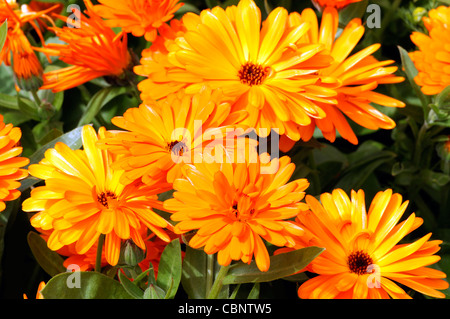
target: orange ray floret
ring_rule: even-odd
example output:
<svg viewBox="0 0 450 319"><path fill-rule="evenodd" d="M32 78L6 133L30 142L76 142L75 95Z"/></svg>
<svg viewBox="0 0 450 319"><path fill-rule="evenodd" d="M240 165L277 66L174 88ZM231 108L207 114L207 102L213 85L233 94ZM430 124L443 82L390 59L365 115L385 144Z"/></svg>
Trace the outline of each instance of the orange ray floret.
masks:
<svg viewBox="0 0 450 319"><path fill-rule="evenodd" d="M28 23L34 28L43 42L41 30L34 24L40 18L44 18L50 20L46 14L54 9L57 6L53 6L41 11L32 11L30 7L25 5L20 8L16 1L12 1L0 0L0 24L4 23L7 19L8 26L8 30L5 43L0 53L0 61L2 61L7 65L11 65L13 69L15 79L18 89L35 90L39 88L42 84L42 75L43 71L42 66L37 57L35 51L39 48L32 47L22 28Z"/></svg>
<svg viewBox="0 0 450 319"><path fill-rule="evenodd" d="M404 103L391 97L375 92L379 84L385 84L402 82L404 78L393 75L398 68L394 66L389 66L394 60L378 61L371 55L380 48L380 44L374 44L356 53L351 53L364 34L364 27L360 19L352 19L337 38L339 16L336 9L327 7L322 14L321 24L319 25L316 13L311 9L306 9L300 14L292 13L292 19L297 25L301 21L308 22L311 26L304 40L310 43L321 43L329 50L334 61L329 67L319 70L319 74L323 79L335 78L337 85L332 88L337 92L337 105L326 104L320 101L316 102L327 115L321 119L313 119L310 125L298 127L303 140L309 140L312 136L316 127L320 129L324 137L334 143L337 130L343 138L354 144L359 143L357 138L346 118L347 117L363 127L375 130L380 128L391 129L395 127L395 122L370 104L374 103L389 107L405 107Z"/></svg>
<svg viewBox="0 0 450 319"><path fill-rule="evenodd" d="M413 80L420 86L423 93L429 95L434 95L439 93L446 87L450 85L450 48L449 44L450 22L450 7L440 6L440 7L430 10L428 16L423 18L424 24L428 31L428 35L420 32L413 32L411 36L412 42L417 46L419 50L409 54L419 73Z"/></svg>
<svg viewBox="0 0 450 319"><path fill-rule="evenodd" d="M3 121L3 115L0 115L0 212L6 208L5 202L17 199L21 194L19 190L17 190L21 185L19 181L28 176L27 170L20 168L28 165L30 159L18 156L22 153L22 147L20 146L21 130L19 127L15 127L11 124L5 124Z"/></svg>
<svg viewBox="0 0 450 319"><path fill-rule="evenodd" d="M329 66L332 59L319 43L306 43L302 40L309 28L308 23L290 24L290 16L287 10L280 7L273 10L265 21L261 21L261 11L252 0L241 0L237 6L229 6L225 10L220 7L204 10L199 15L189 12L181 20L187 30L172 41L166 41L167 54L162 50L147 53L141 61L142 66L135 67L135 73L149 77L138 84L143 100L159 99L182 88L190 94L199 91L203 85L222 89L225 95L233 99L237 107L248 110L249 116L245 121L246 126L255 128L260 136L265 136L257 129L269 128L278 128L281 135L286 134L295 141L301 138L296 125L307 125L311 123L311 118L322 118L326 114L314 102L334 103L336 92L327 88L331 83L322 83L317 73L319 69Z"/></svg>
<svg viewBox="0 0 450 319"><path fill-rule="evenodd" d="M124 32L131 33L135 36L139 37L144 36L147 41L152 42L156 39L158 31L164 24L173 18L174 14L183 4L177 0L136 0L128 1L106 0L99 0L100 5L94 5L94 11L100 16L106 20L106 25L110 27L121 27Z"/></svg>
<svg viewBox="0 0 450 319"><path fill-rule="evenodd" d="M46 285L44 281L41 281L38 286L37 291L35 298L36 299L44 299L43 295L42 295L41 291L45 286ZM23 294L23 298L26 299L28 299L28 296L25 294Z"/></svg>
<svg viewBox="0 0 450 319"><path fill-rule="evenodd" d="M288 220L297 214L300 209L306 209L306 205L300 202L304 196L304 192L310 183L305 179L300 179L288 182L296 166L290 162L290 157L285 157L274 159L268 164L263 164L259 161L252 163L248 161L241 163L212 163L188 164L184 167L185 173L184 177L175 181L173 199L169 199L164 202L164 208L172 214L171 219L177 223L174 228L175 233L183 234L194 230L195 235L189 240L189 245L194 248L203 248L207 254L218 253L217 258L219 265L228 266L232 260L241 260L245 263L250 263L254 257L256 264L261 271L267 271L270 266L269 255L263 239L277 246L282 246L292 247L295 243L295 238L303 234L303 230L295 223ZM277 164L278 170L272 174L265 174L264 169L265 165Z"/></svg>
<svg viewBox="0 0 450 319"><path fill-rule="evenodd" d="M55 27L49 29L53 31L60 40L67 44L51 44L47 45L46 50L50 55L59 56L60 60L70 65L70 66L44 73L44 84L40 89L50 89L56 92L72 88L99 77L106 76L121 80L127 78L127 70L131 68L132 63L132 59L127 46L127 34L122 32L116 34L110 27L106 26L104 21L99 16L94 13L92 4L90 0L85 0L84 2L87 8L86 15L80 15L80 28L65 26L61 28ZM60 19L67 21L67 17L59 16Z"/></svg>
<svg viewBox="0 0 450 319"><path fill-rule="evenodd" d="M366 212L365 198L362 190L351 192L351 199L342 189L336 189L331 193L325 193L320 196L320 202L314 197L307 195L305 199L311 210L301 211L297 218L298 223L306 232L297 248L308 246L317 246L325 248L324 252L310 263L307 270L318 275L302 284L297 292L300 298L326 299L341 298L368 299L411 298L402 287L405 286L431 297L442 298L446 296L440 291L449 288L443 272L427 267L439 261L440 257L435 254L439 249L440 240L430 240L431 232L414 242L400 243L403 238L421 225L423 221L413 213L407 219L401 219L408 205L408 201L403 202L401 194L393 193L391 189L377 192Z"/></svg>
<svg viewBox="0 0 450 319"><path fill-rule="evenodd" d="M312 0L313 4L318 7L321 8L331 7L339 9L341 9L349 5L349 4L359 2L363 0Z"/></svg>
<svg viewBox="0 0 450 319"><path fill-rule="evenodd" d="M45 181L45 186L36 187L32 191L30 197L23 202L23 210L29 212L38 212L30 218L32 226L43 231L52 231L47 242L49 249L58 250L65 246L75 244L75 249L78 254L85 254L97 242L100 235L105 234L105 258L109 264L116 265L119 258L121 241L131 239L140 249L145 249L144 241L139 230L144 226L159 237L168 242L170 238L164 229L171 227L169 223L153 211L152 207L161 208L161 204L157 201L157 194L168 189L162 184L147 186L136 183L125 186L119 182L124 171L111 168L116 156L96 147L96 142L105 135L105 129L101 128L97 135L91 126L84 126L82 133L83 150L73 150L63 143L57 143L54 148L46 151L44 159L38 164L34 164L29 167L30 174Z"/></svg>
<svg viewBox="0 0 450 319"><path fill-rule="evenodd" d="M247 114L240 111L235 112L231 107L230 103L225 101L220 90L214 90L204 87L198 94L188 95L182 90L169 96L165 99L142 105L137 108L130 108L122 116L118 116L112 119L112 123L125 131L112 131L107 133L107 138L100 141L99 146L108 149L112 152L124 154L125 156L118 160L115 165L125 170L122 182L130 183L140 178L145 184L157 179L167 180L171 184L176 178L181 177L181 165L201 160L205 147L215 148L215 142L226 147L226 140L220 140L234 132L234 123L240 122Z"/></svg>

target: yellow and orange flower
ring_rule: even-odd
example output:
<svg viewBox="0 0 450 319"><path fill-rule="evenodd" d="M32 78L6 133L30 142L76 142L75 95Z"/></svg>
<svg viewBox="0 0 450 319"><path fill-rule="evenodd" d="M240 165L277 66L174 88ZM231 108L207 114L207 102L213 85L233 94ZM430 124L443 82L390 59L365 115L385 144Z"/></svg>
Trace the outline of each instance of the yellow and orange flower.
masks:
<svg viewBox="0 0 450 319"><path fill-rule="evenodd" d="M127 72L132 66L132 58L128 50L127 43L127 35L123 32L115 33L110 27L106 26L104 21L101 17L94 13L93 6L90 0L84 0L87 9L84 16L80 12L80 28L65 26L61 28L56 27L50 28L65 44L48 44L45 49L48 54L55 56L59 56L60 60L70 65L70 66L44 73L44 83L41 89L50 89L55 92L66 90L80 85L96 78L106 76L121 80L123 80L128 76ZM59 16L60 19L67 21L67 17Z"/></svg>
<svg viewBox="0 0 450 319"><path fill-rule="evenodd" d="M429 95L434 95L439 93L446 87L450 85L450 52L448 35L450 31L450 7L445 6L441 6L437 8L430 10L427 17L423 17L423 21L425 26L428 31L428 35L420 32L413 32L411 35L412 42L417 46L419 50L409 54L418 71L418 75L413 80L420 86L423 93Z"/></svg>
<svg viewBox="0 0 450 319"><path fill-rule="evenodd" d="M203 85L222 89L224 94L234 100L237 108L246 109L250 115L243 124L256 129L269 128L278 128L281 135L285 134L295 140L301 138L296 125L307 125L311 123L311 118L322 118L326 114L314 102L335 103L336 92L327 87L333 84L326 81L335 79L320 78L317 74L318 70L329 65L332 60L320 43L306 43L302 41L309 28L308 23L291 24L291 16L286 9L280 7L273 10L262 24L261 12L252 0L241 0L237 6L229 6L225 10L220 7L204 10L198 15L190 12L184 15L182 19L186 32L172 41L166 41L167 54L159 50L153 53L149 51L141 61L142 66L134 67L135 73L148 77L137 85L142 93L141 97L144 101L162 98L183 88L190 94L198 92Z"/></svg>
<svg viewBox="0 0 450 319"><path fill-rule="evenodd" d="M0 53L0 61L12 66L16 83L18 89L33 90L37 90L42 84L42 75L43 71L42 66L37 57L35 51L37 49L32 46L26 36L23 29L26 24L31 25L36 31L42 42L44 42L41 31L34 22L41 18L50 19L46 14L54 9L55 5L44 10L35 12L27 5L20 7L15 0L0 0L0 24L7 20L8 26L8 30L5 44Z"/></svg>
<svg viewBox="0 0 450 319"><path fill-rule="evenodd" d="M124 32L131 33L137 37L144 36L147 41L152 42L156 39L158 31L164 24L173 18L174 14L183 4L177 0L141 0L127 1L105 0L99 0L100 5L95 5L94 10L97 14L106 20L106 25L110 27L121 27Z"/></svg>
<svg viewBox="0 0 450 319"><path fill-rule="evenodd" d="M387 66L395 62L394 60L378 61L371 55L380 48L380 44L374 44L360 51L350 55L364 34L364 27L360 19L352 19L337 38L339 18L338 11L334 8L326 7L322 14L321 24L319 25L316 13L311 9L305 9L301 14L295 13L291 14L292 19L296 21L295 25L307 21L311 26L304 39L309 43L321 43L329 50L334 61L330 66L319 70L319 75L324 78L335 78L337 85L333 88L337 93L337 104L333 105L317 101L317 105L326 113L326 117L312 119L311 124L298 127L303 140L309 140L312 136L316 127L320 129L324 137L331 142L335 141L337 130L343 138L354 144L358 144L358 139L345 117L348 117L359 125L369 129L391 129L395 127L395 122L370 104L374 103L389 107L405 107L404 103L398 100L376 92L375 91L379 84L386 84L402 82L404 78L393 75L399 69L395 66Z"/></svg>
<svg viewBox="0 0 450 319"><path fill-rule="evenodd" d="M267 271L270 266L269 255L263 239L277 246L293 247L297 237L303 234L303 230L296 224L288 219L297 215L300 209L306 209L306 205L300 202L304 196L304 191L310 185L306 179L300 179L289 182L295 167L288 156L280 158L276 158L266 164L261 161L250 163L250 161L235 163L209 163L188 164L184 166L184 177L176 180L173 185L175 190L173 198L164 201L164 207L167 211L172 212L171 219L176 222L173 232L181 234L195 230L195 234L189 241L189 245L194 248L202 248L208 254L218 253L217 258L219 265L228 266L232 260L241 260L245 263L250 263L254 256L257 267L262 271ZM279 168L274 174L266 174L263 168L275 164Z"/></svg>
<svg viewBox="0 0 450 319"><path fill-rule="evenodd" d="M18 156L22 153L22 147L20 146L21 130L19 127L15 127L11 124L5 124L3 120L3 115L0 115L0 212L6 208L5 202L17 199L21 194L18 189L20 186L20 180L28 176L27 170L20 168L28 165L30 159Z"/></svg>
<svg viewBox="0 0 450 319"><path fill-rule="evenodd" d="M434 255L440 248L440 240L430 240L430 233L413 242L399 243L403 238L421 225L423 221L413 213L407 219L400 221L408 205L408 201L402 202L402 196L389 190L377 192L366 213L365 195L363 190L351 191L351 199L342 189L336 189L331 192L320 195L320 202L309 194L305 197L310 210L300 212L297 218L298 223L305 231L305 235L296 247L314 246L325 247L324 251L308 265L306 269L318 275L308 280L299 287L298 294L300 298L326 299L341 298L349 299L410 298L401 285L433 297L443 298L444 294L438 290L448 289L449 284L443 279L447 276L441 271L428 267L441 259L438 255Z"/></svg>
<svg viewBox="0 0 450 319"><path fill-rule="evenodd" d="M126 154L114 164L125 171L122 182L126 184L131 183L138 179L145 183L155 180L166 180L171 184L176 178L181 177L181 167L186 163L201 161L206 147L209 152L214 152L215 145L227 147L226 136L234 136L234 123L239 122L247 113L239 111L234 112L229 102L224 101L220 90L214 90L204 87L198 94L188 95L182 90L169 96L165 99L142 105L137 108L130 108L123 115L112 119L112 123L125 131L111 131L107 133L107 137L99 142L99 146L110 150L112 152Z"/></svg>
<svg viewBox="0 0 450 319"><path fill-rule="evenodd" d="M339 9L341 9L349 5L349 4L359 2L363 0L312 0L313 4L317 7L321 8L332 7Z"/></svg>
<svg viewBox="0 0 450 319"><path fill-rule="evenodd" d="M30 165L29 170L30 174L45 181L45 186L40 186L33 189L29 198L24 201L22 205L24 212L38 212L31 217L31 226L51 233L47 242L49 248L56 251L65 246L75 243L75 251L81 255L86 253L98 240L101 234L105 234L105 258L109 264L114 265L118 262L122 240L131 239L140 249L145 249L145 244L140 231L144 226L163 240L169 242L170 238L164 229L172 227L168 222L153 211L151 207L162 208L161 203L157 199L157 194L168 189L161 184L144 186L138 183L124 185L119 182L123 174L122 170L112 168L112 163L119 157L96 147L97 140L104 138L106 129L101 128L97 134L91 126L84 126L82 132L83 150L73 150L63 143L57 143L55 147L46 151L44 159L38 164Z"/></svg>

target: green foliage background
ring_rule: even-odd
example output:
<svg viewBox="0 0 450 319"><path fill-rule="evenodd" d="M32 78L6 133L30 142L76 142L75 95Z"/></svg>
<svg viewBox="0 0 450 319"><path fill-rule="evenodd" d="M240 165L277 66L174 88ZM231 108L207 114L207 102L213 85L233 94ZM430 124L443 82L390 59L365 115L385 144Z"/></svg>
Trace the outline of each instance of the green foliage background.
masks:
<svg viewBox="0 0 450 319"><path fill-rule="evenodd" d="M420 19L424 11L440 5L450 5L449 0L433 1L381 0L369 2L379 4L383 12L381 29L366 29L365 35L357 49L373 43L382 43L382 48L376 54L379 59L394 59L399 67L398 74L406 76L407 80L400 84L383 86L380 91L405 102L408 106L400 109L375 106L398 123L394 130L371 131L351 123L359 139L359 144L355 146L339 138L334 144L325 141L318 130L310 142L300 142L288 153L297 167L291 179L306 178L312 183L307 192L315 196L339 187L348 192L352 189L365 189L367 203L380 190L391 188L410 202L405 216L413 212L424 219L424 225L404 240L415 239L429 232L433 233L432 238L444 240L439 254L443 259L435 266L450 275L450 155L443 148L450 135L450 89L446 89L438 96L424 96L411 80L417 72L406 53L416 49L408 36L414 31L426 32ZM118 87L104 79L97 79L73 89L55 94L49 91L38 91L38 100L30 93L22 91L18 95L15 90L12 71L3 64L0 68L0 113L4 115L5 121L20 127L22 131L23 156L29 157L32 163L40 161L46 148L53 146L56 141L63 141L73 148L80 148L79 127L84 124L92 123L96 129L101 125L112 130L111 118L124 112L127 108L139 106L140 101L137 92L131 87ZM0 299L21 299L24 292L33 299L40 281L47 281L54 275L65 270L56 265L52 268L43 267L31 251L27 236L32 229L29 222L29 216L21 210L21 202L29 196L30 187L39 184L39 180L29 178L23 182L21 198L7 204L7 208L0 216ZM257 296L261 298L296 298L297 278L261 282L257 285L245 283L236 296ZM310 0L256 0L265 18L273 7L283 6L290 11L298 11L311 6ZM177 13L177 18L187 11L199 12L205 8L218 5L225 6L236 4L237 0L220 1L214 0L185 0L185 6ZM369 1L351 5L342 12L341 17L343 25L353 17L361 17L364 22L368 14L365 10ZM130 37L129 45L138 56L149 44L142 38ZM65 65L60 61L56 61L50 65L44 57L39 57L47 70ZM45 35L46 43L59 41L48 31ZM174 297L183 298L189 293L180 289ZM72 0L64 4L77 4L84 8L82 1ZM189 287L189 278L182 277L181 282ZM149 289L146 294L159 294L157 289ZM108 279L96 278L103 284L108 285ZM414 298L426 298L416 292ZM34 33L30 30L31 39Z"/></svg>

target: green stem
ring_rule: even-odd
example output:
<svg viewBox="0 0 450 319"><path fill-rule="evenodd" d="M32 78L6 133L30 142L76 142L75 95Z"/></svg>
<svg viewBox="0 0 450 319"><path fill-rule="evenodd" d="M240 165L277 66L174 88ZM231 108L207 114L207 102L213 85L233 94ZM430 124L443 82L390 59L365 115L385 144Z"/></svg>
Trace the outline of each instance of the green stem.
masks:
<svg viewBox="0 0 450 319"><path fill-rule="evenodd" d="M207 297L207 299L217 299L223 285L223 281L229 270L230 266L230 265L226 266L221 266L220 270L209 293Z"/></svg>
<svg viewBox="0 0 450 319"><path fill-rule="evenodd" d="M95 271L97 272L101 272L101 265L103 246L105 238L105 234L100 234L99 239L98 237L98 242L96 258Z"/></svg>
<svg viewBox="0 0 450 319"><path fill-rule="evenodd" d="M427 123L425 122L421 127L418 133L418 135L416 141L414 156L413 161L414 162L416 166L420 167L420 161L422 153L423 148L422 147L423 142L424 142L428 127Z"/></svg>
<svg viewBox="0 0 450 319"><path fill-rule="evenodd" d="M42 104L42 103L38 95L37 96L37 91L33 90L31 90L31 93L35 102L39 109L40 107Z"/></svg>
<svg viewBox="0 0 450 319"><path fill-rule="evenodd" d="M136 284L140 283L144 278L147 278L149 273L151 269L150 268L145 271L141 273L134 278L133 282Z"/></svg>
<svg viewBox="0 0 450 319"><path fill-rule="evenodd" d="M206 264L207 262L206 267L207 267L206 272L206 285L205 294L208 295L213 285L214 279L214 273L215 273L214 269L215 259L213 254L209 254L207 255Z"/></svg>

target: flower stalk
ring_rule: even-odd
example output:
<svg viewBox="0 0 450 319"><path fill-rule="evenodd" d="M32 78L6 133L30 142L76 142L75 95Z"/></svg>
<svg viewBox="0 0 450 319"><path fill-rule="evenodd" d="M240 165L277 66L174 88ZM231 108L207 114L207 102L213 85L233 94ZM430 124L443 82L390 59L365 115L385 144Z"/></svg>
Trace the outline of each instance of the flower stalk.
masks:
<svg viewBox="0 0 450 319"><path fill-rule="evenodd" d="M223 286L223 281L228 272L230 268L230 264L226 266L221 266L221 267L212 287L208 294L207 299L217 299L220 292Z"/></svg>

